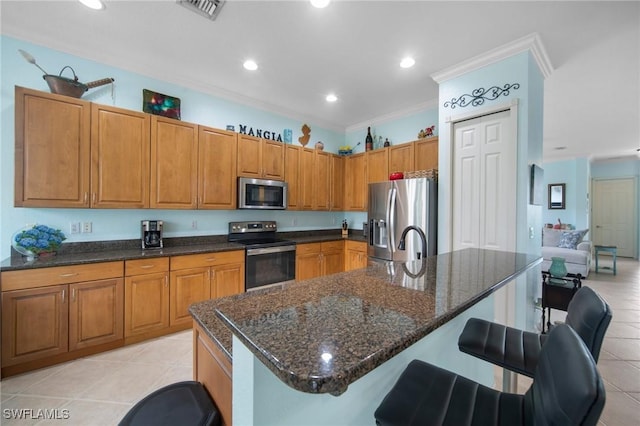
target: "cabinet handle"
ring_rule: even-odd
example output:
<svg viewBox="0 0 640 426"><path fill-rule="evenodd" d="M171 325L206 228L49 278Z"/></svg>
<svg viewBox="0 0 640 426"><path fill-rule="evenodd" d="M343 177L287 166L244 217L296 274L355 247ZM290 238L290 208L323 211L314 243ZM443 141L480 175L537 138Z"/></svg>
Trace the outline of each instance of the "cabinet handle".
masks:
<svg viewBox="0 0 640 426"><path fill-rule="evenodd" d="M63 274L58 275L62 278L72 277L75 276L80 275L77 273L67 273Z"/></svg>
<svg viewBox="0 0 640 426"><path fill-rule="evenodd" d="M75 289L76 288L72 289L72 296L71 301L74 302L75 302Z"/></svg>
<svg viewBox="0 0 640 426"><path fill-rule="evenodd" d="M212 281L212 283L215 279L215 271L211 270L210 271L210 281Z"/></svg>
<svg viewBox="0 0 640 426"><path fill-rule="evenodd" d="M84 204L87 204L88 202L88 192L85 192L84 195Z"/></svg>
<svg viewBox="0 0 640 426"><path fill-rule="evenodd" d="M65 291L63 288L61 296L62 302L63 303L65 303Z"/></svg>
<svg viewBox="0 0 640 426"><path fill-rule="evenodd" d="M96 203L97 195L95 192L92 195L92 202L95 204Z"/></svg>
<svg viewBox="0 0 640 426"><path fill-rule="evenodd" d="M208 262L212 262L216 260L216 258L214 257L210 257L212 258L207 258L206 261Z"/></svg>
<svg viewBox="0 0 640 426"><path fill-rule="evenodd" d="M143 265L139 267L142 269L147 269L155 267L156 266L152 264L150 265Z"/></svg>
<svg viewBox="0 0 640 426"><path fill-rule="evenodd" d="M165 275L164 279L165 283L165 287L169 286L168 285L168 277Z"/></svg>

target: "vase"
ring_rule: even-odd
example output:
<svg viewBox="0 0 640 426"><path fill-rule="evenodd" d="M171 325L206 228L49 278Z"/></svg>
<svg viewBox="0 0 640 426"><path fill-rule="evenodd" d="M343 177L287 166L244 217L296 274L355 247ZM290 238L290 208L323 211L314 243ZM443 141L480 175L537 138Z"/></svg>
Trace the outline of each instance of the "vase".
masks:
<svg viewBox="0 0 640 426"><path fill-rule="evenodd" d="M549 272L552 277L559 278L564 278L567 274L567 270L565 264L565 259L561 257L551 257L552 262L550 267Z"/></svg>

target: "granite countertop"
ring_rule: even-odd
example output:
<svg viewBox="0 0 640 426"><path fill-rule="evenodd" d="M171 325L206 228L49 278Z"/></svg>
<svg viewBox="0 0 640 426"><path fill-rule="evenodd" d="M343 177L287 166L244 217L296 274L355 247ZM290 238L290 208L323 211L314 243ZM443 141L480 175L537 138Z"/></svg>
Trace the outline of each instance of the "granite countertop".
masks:
<svg viewBox="0 0 640 426"><path fill-rule="evenodd" d="M226 235L215 235L211 236L171 238L164 238L164 248L160 249L141 250L140 245L140 240L124 240L81 243L64 243L56 256L41 258L30 260L11 249L12 255L0 262L0 271L6 271L86 264L100 262L116 261L204 253L239 250L244 250L244 246L236 243L229 243ZM306 243L341 240L341 230L320 230L318 231L302 231L278 233L279 238L293 241L300 244ZM362 231L352 230L348 239L355 241L367 241L361 236Z"/></svg>
<svg viewBox="0 0 640 426"><path fill-rule="evenodd" d="M304 392L342 394L350 384L470 307L543 259L533 255L476 249L465 249L428 258L418 262L400 263L370 261L367 268L341 273L224 298L196 303L190 307L191 314L210 336L222 346L231 359L231 331L278 377L290 387Z"/></svg>

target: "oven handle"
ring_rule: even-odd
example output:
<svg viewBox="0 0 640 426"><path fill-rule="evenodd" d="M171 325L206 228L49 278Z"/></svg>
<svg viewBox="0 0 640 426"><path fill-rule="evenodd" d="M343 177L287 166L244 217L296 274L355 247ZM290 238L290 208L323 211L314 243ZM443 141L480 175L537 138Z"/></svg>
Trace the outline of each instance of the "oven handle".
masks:
<svg viewBox="0 0 640 426"><path fill-rule="evenodd" d="M294 245L292 246L282 246L263 248L249 249L248 248L246 252L247 256L261 255L265 254L278 253L292 251L296 251L296 246Z"/></svg>

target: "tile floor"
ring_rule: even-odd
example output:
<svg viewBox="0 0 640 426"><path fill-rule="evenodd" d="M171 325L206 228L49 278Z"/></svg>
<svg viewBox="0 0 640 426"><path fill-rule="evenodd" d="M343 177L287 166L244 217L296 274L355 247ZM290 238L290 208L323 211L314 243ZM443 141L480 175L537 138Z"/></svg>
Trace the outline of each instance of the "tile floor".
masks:
<svg viewBox="0 0 640 426"><path fill-rule="evenodd" d="M5 379L0 382L0 425L116 425L134 403L152 391L169 383L192 379L192 333L187 331L161 338ZM604 379L607 393L606 405L600 420L600 426L634 426L640 424L640 262L618 257L617 277L609 272L593 273L582 283L591 287L604 297L613 308L613 319L606 336L598 366ZM39 408L60 417L69 417L64 420L21 419L9 418L12 409L33 409L31 417L37 417ZM563 312L552 312L553 321L563 319ZM519 388L527 388L526 378L520 377Z"/></svg>

